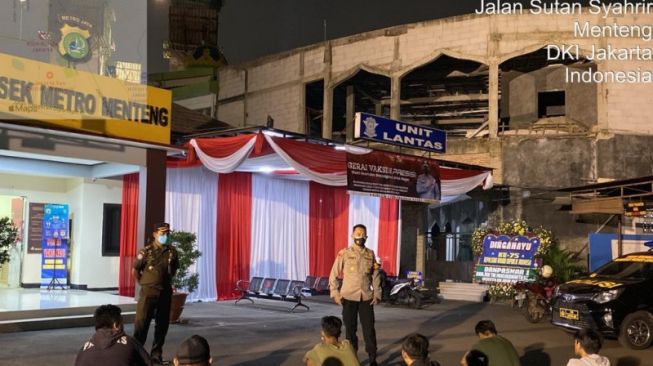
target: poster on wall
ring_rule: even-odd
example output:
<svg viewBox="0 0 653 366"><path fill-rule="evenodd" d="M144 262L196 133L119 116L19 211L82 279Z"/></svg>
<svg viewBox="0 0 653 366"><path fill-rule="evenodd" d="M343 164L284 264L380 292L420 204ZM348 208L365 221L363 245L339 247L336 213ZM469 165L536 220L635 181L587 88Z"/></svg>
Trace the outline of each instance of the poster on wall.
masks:
<svg viewBox="0 0 653 366"><path fill-rule="evenodd" d="M399 198L412 201L436 203L441 199L441 182L439 172L439 165L436 160L406 155L377 151L360 154L347 152L347 175L348 191L358 193L384 197Z"/></svg>
<svg viewBox="0 0 653 366"><path fill-rule="evenodd" d="M45 204L42 225L42 250L41 273L41 288L55 288L59 287L63 288L67 287L67 262L68 250L69 228L69 207L65 204Z"/></svg>
<svg viewBox="0 0 653 366"><path fill-rule="evenodd" d="M29 222L28 227L28 243L27 254L40 254L42 250L42 237L43 227L44 203L29 203L28 212L28 218Z"/></svg>
<svg viewBox="0 0 653 366"><path fill-rule="evenodd" d="M541 240L537 237L496 235L486 235L483 241L483 253L479 260L475 270L475 280L484 283L512 283L530 281L535 280L535 274L533 270L539 266L535 260L535 255L540 246Z"/></svg>

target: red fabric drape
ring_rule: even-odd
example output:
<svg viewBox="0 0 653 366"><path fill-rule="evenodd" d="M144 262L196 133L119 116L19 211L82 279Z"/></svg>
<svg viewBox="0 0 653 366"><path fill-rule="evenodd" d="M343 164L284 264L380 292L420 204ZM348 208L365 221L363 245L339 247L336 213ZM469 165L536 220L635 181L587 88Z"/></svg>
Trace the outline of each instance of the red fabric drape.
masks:
<svg viewBox="0 0 653 366"><path fill-rule="evenodd" d="M483 170L470 170L462 169L446 168L439 166L440 178L443 180L451 180L462 179L471 177L487 172Z"/></svg>
<svg viewBox="0 0 653 366"><path fill-rule="evenodd" d="M379 226L378 251L377 255L381 258L383 268L387 274L393 276L397 274L397 267L396 269L398 239L397 234L398 228L399 202L395 199L381 198L379 213Z"/></svg>
<svg viewBox="0 0 653 366"><path fill-rule="evenodd" d="M122 296L135 297L135 282L131 274L132 265L136 256L137 248L138 205L139 195L139 177L138 173L123 176L123 183L121 213L120 244L120 252L119 293Z"/></svg>
<svg viewBox="0 0 653 366"><path fill-rule="evenodd" d="M335 214L334 221L334 241L335 245L334 250L334 258L340 250L348 247L350 237L351 229L349 226L349 196L346 187L334 187Z"/></svg>
<svg viewBox="0 0 653 366"><path fill-rule="evenodd" d="M337 173L346 174L347 163L345 151L337 151L334 147L299 141L277 137L271 139L293 160L311 170L318 173Z"/></svg>
<svg viewBox="0 0 653 366"><path fill-rule="evenodd" d="M332 187L310 181L309 208L309 273L314 276L328 276L338 251L347 246L348 204L348 196L345 189Z"/></svg>
<svg viewBox="0 0 653 366"><path fill-rule="evenodd" d="M218 181L218 197L217 242L216 261L217 265L216 276L218 299L222 301L239 297L234 290L238 280L249 280L251 240L252 186L251 173L236 173L220 174Z"/></svg>
<svg viewBox="0 0 653 366"><path fill-rule="evenodd" d="M257 137L257 134L246 134L232 137L208 138L200 138L194 140L203 153L215 158L224 158L232 155L245 146L248 142Z"/></svg>

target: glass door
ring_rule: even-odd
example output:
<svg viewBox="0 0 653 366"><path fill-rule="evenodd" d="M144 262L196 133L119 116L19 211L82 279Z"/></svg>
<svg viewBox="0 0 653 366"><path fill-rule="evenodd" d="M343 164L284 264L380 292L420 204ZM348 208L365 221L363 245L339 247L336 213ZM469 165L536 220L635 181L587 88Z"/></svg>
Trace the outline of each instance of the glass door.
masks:
<svg viewBox="0 0 653 366"><path fill-rule="evenodd" d="M0 217L9 217L13 222L19 231L19 236L15 245L9 249L10 258L9 262L0 265L0 288L16 288L20 286L20 280L24 231L24 212L25 200L23 197L0 195Z"/></svg>

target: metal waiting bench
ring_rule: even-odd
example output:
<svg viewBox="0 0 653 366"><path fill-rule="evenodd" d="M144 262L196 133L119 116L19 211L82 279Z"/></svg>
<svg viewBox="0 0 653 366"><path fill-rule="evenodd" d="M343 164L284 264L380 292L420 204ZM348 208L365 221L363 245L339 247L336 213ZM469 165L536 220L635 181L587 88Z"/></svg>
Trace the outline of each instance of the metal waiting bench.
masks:
<svg viewBox="0 0 653 366"><path fill-rule="evenodd" d="M253 297L273 299L280 299L283 301L289 299L297 301L295 305L290 309L291 313L299 307L303 307L310 311L310 307L301 302L304 295L301 290L311 290L306 287L306 281L269 278L253 277L250 281L240 280L236 283L236 291L240 291L240 296L235 302L236 306L241 300L248 300L252 303L254 303Z"/></svg>

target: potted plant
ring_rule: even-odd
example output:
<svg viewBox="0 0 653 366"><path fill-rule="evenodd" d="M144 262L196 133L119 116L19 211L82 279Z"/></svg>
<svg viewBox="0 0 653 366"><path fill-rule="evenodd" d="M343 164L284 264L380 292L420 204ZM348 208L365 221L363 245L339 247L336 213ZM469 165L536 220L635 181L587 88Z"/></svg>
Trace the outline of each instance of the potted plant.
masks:
<svg viewBox="0 0 653 366"><path fill-rule="evenodd" d="M5 263L9 262L10 256L9 249L15 244L18 237L18 231L12 221L9 217L0 218L0 267Z"/></svg>
<svg viewBox="0 0 653 366"><path fill-rule="evenodd" d="M177 249L179 261L179 267L173 279L173 285L174 291L172 297L170 316L170 321L174 323L178 322L188 295L197 289L199 282L199 273L189 273L190 267L194 265L198 258L203 254L196 248L196 234L183 231L170 231L169 238L172 244Z"/></svg>

